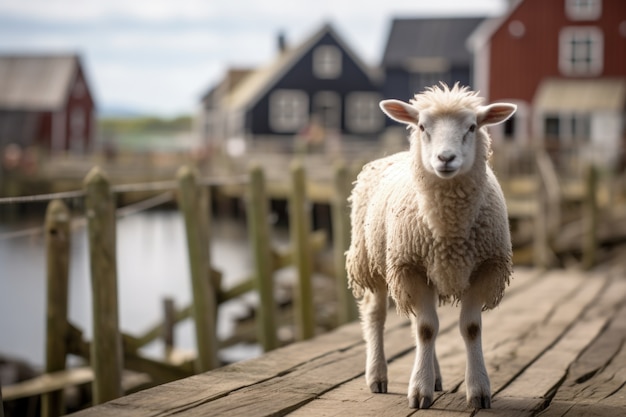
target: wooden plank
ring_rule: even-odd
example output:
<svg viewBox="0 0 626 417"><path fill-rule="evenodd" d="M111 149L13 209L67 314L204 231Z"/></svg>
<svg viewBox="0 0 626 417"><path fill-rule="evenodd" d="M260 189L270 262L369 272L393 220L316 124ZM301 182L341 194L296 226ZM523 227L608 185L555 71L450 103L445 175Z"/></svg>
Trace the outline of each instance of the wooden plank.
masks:
<svg viewBox="0 0 626 417"><path fill-rule="evenodd" d="M409 410L406 397L414 356L412 336L407 332L403 337L402 341L410 346L406 354L396 358L388 357L389 384L387 395L372 394L366 386L362 377L357 378L323 395L294 412L295 416L313 416L323 412L328 403L319 401L330 400L339 403L348 401L348 405L343 407L344 413L348 408L353 415L407 415L415 410ZM458 330L458 320L459 308L446 306L439 309L440 331L437 340L437 352L442 374L444 389L452 392L456 391L463 380L463 372L465 365L465 348ZM553 292L562 286L561 282L544 278L520 269L512 283L512 287L501 307L496 311L484 315L494 317L494 333L505 337L509 334L503 330L506 326L499 318L501 309L510 304L513 311L526 305L530 294L535 291L543 293ZM428 412L443 415L458 415L466 410L464 392L457 395L457 405L450 410L442 411L436 400L442 393L435 393L435 404ZM401 343L386 336L385 346ZM546 307L541 317L547 315L550 307ZM526 326L532 326L535 320L531 320ZM574 286L577 284L573 281L569 285Z"/></svg>
<svg viewBox="0 0 626 417"><path fill-rule="evenodd" d="M415 411L407 407L406 395L414 348L407 321L391 312L389 316L385 342L389 361L389 395L372 394L363 382L364 351L359 324L355 323L344 326L335 332L273 351L258 359L236 364L141 392L79 413L78 416L147 416L183 414L187 416L214 415L282 415L288 413L295 415L409 415ZM542 359L561 369L577 356L588 338L592 338L612 311L605 305L615 303L617 286L606 287L607 278L578 274L571 271L541 275L525 274L522 270L513 282L511 290L499 308L484 315L484 329L485 356L494 392L494 409L478 412L496 415L529 415L527 411L534 413L546 402L543 398L505 395L518 379L530 375L530 381L543 376L530 369L543 366ZM446 391L437 398L428 413L434 416L473 415L465 404L463 377L465 350L457 328L458 308L445 307L440 309L440 333L437 346ZM550 358L563 348L570 359ZM547 382L539 390L555 385ZM554 379L554 372L546 377Z"/></svg>
<svg viewBox="0 0 626 417"><path fill-rule="evenodd" d="M67 388L85 384L92 382L94 378L94 371L89 367L78 367L55 372L43 374L34 378L15 384L3 386L2 388L5 401L10 401L62 390ZM148 384L152 381L148 374L132 372L123 372L122 386L125 391L133 389L139 386Z"/></svg>

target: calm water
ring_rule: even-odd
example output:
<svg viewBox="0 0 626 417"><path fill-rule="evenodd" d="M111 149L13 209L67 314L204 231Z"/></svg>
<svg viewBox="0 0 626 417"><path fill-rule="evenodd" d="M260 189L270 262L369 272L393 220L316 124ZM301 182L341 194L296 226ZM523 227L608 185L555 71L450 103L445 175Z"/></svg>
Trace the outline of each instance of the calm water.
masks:
<svg viewBox="0 0 626 417"><path fill-rule="evenodd" d="M117 227L118 288L120 327L124 332L139 335L162 318L162 299L167 296L173 298L177 307L185 306L191 301L191 294L184 224L177 211L150 211L119 219ZM22 359L37 366L44 364L45 310L45 269L44 238L42 234L37 236L0 240L0 355ZM251 271L251 257L245 229L240 221L213 220L212 255L213 265L224 273L223 285L228 288L249 276ZM69 308L69 320L84 330L86 337L91 338L91 298L86 230L82 227L72 233ZM229 302L221 306L218 316L218 336L225 337L232 332L233 318L246 312L246 303L254 302L252 295L246 299ZM195 342L192 321L187 320L176 327L176 346L193 351ZM240 360L261 353L256 346L240 346L220 352L223 360ZM8 226L0 224L0 237L5 231L37 225L31 221ZM163 350L159 342L145 348L146 355L159 357Z"/></svg>

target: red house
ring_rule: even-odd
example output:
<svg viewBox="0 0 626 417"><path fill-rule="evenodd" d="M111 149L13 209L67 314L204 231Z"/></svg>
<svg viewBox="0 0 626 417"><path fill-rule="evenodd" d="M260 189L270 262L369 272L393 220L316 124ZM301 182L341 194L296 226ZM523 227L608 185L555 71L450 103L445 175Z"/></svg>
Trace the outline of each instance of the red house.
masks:
<svg viewBox="0 0 626 417"><path fill-rule="evenodd" d="M60 151L85 152L91 144L95 129L95 107L93 98L78 56L74 55L0 55L0 149L12 143L21 147L36 146L45 151L55 152Z"/></svg>
<svg viewBox="0 0 626 417"><path fill-rule="evenodd" d="M504 16L486 21L471 35L468 45L474 54L474 87L491 101L509 101L518 104L518 112L510 123L493 132L496 139L502 138L521 143L536 140L543 144L556 146L579 145L605 149L609 155L618 155L615 151L623 149L625 133L626 85L626 2L622 0L518 0L513 2Z"/></svg>

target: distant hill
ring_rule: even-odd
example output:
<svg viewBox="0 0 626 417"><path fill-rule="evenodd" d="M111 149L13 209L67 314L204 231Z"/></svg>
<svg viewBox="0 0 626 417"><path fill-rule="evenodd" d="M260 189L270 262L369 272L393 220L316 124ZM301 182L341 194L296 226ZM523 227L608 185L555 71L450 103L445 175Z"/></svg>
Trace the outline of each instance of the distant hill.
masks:
<svg viewBox="0 0 626 417"><path fill-rule="evenodd" d="M114 105L104 105L98 108L97 113L97 117L100 119L124 119L144 117L148 114L139 110L124 106Z"/></svg>

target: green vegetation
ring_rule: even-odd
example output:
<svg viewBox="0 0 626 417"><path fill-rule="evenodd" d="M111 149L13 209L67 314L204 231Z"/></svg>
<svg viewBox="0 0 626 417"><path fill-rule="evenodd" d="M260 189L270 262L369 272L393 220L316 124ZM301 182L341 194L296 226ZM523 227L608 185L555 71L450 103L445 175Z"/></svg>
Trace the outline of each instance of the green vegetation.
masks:
<svg viewBox="0 0 626 417"><path fill-rule="evenodd" d="M115 135L138 134L160 132L158 133L189 131L192 129L192 120L191 116L180 116L172 119L166 119L155 117L119 118L106 118L98 120L98 126L101 133L105 135Z"/></svg>

